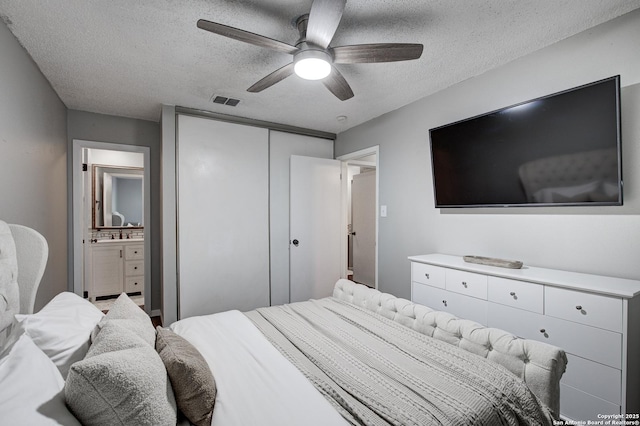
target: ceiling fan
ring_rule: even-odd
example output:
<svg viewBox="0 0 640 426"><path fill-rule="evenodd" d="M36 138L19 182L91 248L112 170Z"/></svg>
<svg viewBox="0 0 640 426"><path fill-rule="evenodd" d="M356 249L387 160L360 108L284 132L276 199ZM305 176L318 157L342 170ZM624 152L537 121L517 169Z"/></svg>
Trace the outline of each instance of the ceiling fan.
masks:
<svg viewBox="0 0 640 426"><path fill-rule="evenodd" d="M294 73L303 78L311 80L322 80L323 84L338 98L343 101L352 98L354 94L348 83L334 64L348 64L403 61L417 59L422 55L423 44L395 43L382 43L328 47L341 20L347 0L314 0L310 12L297 18L295 23L300 35L299 40L293 45L233 27L201 19L197 23L198 28L220 35L262 47L293 55L293 61L268 75L249 88L248 92L259 92L281 81Z"/></svg>

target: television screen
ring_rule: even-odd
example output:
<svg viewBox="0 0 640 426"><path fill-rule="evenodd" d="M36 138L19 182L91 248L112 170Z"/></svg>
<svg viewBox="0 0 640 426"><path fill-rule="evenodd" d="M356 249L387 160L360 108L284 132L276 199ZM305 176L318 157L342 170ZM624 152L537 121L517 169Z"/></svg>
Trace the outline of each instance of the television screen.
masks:
<svg viewBox="0 0 640 426"><path fill-rule="evenodd" d="M619 76L610 78L512 106L430 130L432 165L436 207L538 206L561 205L622 205L622 199Z"/></svg>

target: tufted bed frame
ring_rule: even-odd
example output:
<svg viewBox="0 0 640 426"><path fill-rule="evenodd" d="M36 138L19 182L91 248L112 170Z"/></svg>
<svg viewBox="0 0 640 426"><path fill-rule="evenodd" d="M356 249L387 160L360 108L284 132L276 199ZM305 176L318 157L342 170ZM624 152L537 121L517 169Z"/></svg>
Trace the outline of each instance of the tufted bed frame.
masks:
<svg viewBox="0 0 640 426"><path fill-rule="evenodd" d="M556 347L541 342L519 338L503 330L492 328L488 328L469 320L460 319L448 313L434 310L422 305L415 304L409 301L341 278L334 287L333 297L343 300L375 312L424 334L456 346L469 352L479 355L503 366L508 370L525 381L534 394L558 416L559 410L560 380L566 368L567 360L564 351Z"/></svg>
<svg viewBox="0 0 640 426"><path fill-rule="evenodd" d="M178 407L195 424L233 425L248 424L295 426L302 424L313 426L360 424L464 424L471 414L478 424L552 424L551 416L559 417L559 381L567 364L564 351L544 343L517 338L504 331L485 327L346 280L335 283L333 297L262 308L247 312L231 311L183 319L171 325L170 330L155 330L148 316L123 293L106 316L88 301L72 293L61 293L36 314L15 316L20 325L13 328L8 343L0 352L0 413L7 424L70 424L104 424L115 417L132 419L131 424L176 424ZM171 350L156 352L158 337L173 339ZM183 397L197 395L192 405ZM122 395L137 395L123 400Z"/></svg>

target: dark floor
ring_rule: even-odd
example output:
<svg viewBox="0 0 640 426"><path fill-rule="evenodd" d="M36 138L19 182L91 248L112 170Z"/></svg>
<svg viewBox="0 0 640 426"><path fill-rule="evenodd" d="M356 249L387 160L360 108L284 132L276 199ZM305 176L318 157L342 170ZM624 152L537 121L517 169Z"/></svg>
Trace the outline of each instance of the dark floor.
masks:
<svg viewBox="0 0 640 426"><path fill-rule="evenodd" d="M153 323L154 328L158 326L162 326L162 321L160 316L153 316L155 317L151 317L152 325Z"/></svg>

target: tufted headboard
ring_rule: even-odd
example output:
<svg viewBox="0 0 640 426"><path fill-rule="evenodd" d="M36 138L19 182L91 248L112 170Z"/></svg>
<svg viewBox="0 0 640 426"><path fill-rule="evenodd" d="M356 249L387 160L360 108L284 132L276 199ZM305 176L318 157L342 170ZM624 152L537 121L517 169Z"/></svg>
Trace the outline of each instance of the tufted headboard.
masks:
<svg viewBox="0 0 640 426"><path fill-rule="evenodd" d="M0 346L1 346L13 322L14 314L33 314L37 290L45 269L48 256L48 246L45 238L34 229L22 225L8 224L0 219Z"/></svg>
<svg viewBox="0 0 640 426"><path fill-rule="evenodd" d="M340 279L335 285L333 293L334 297L368 309L413 329L421 333L457 346L469 352L476 354L500 364L525 381L536 396L553 411L554 416L558 417L559 413L560 380L565 370L567 362L565 352L561 349L542 342L519 338L503 330L492 328L488 328L469 320L460 319L446 312L436 311L424 306L344 279Z"/></svg>
<svg viewBox="0 0 640 426"><path fill-rule="evenodd" d="M14 315L19 313L20 305L18 279L18 263L15 243L9 225L0 220L0 343L2 343L4 332L12 323Z"/></svg>

